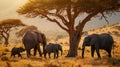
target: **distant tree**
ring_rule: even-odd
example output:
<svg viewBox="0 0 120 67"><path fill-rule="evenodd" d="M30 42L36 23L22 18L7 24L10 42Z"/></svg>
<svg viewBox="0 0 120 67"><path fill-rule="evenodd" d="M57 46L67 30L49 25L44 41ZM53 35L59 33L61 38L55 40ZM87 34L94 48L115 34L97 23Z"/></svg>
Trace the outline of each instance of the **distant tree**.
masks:
<svg viewBox="0 0 120 67"><path fill-rule="evenodd" d="M8 39L9 40L10 33L12 28L15 28L20 26L24 26L26 25L22 23L21 20L17 19L5 19L7 20L0 21L0 35L5 41L4 45L5 43L6 47L9 43Z"/></svg>
<svg viewBox="0 0 120 67"><path fill-rule="evenodd" d="M21 37L28 31L36 31L41 32L37 30L39 29L35 26L27 26L23 28L17 32L16 33L17 37Z"/></svg>
<svg viewBox="0 0 120 67"><path fill-rule="evenodd" d="M80 41L82 33L84 26L87 22L91 20L91 18L95 17L97 15L98 15L97 17L101 17L105 18L106 22L107 21L105 15L106 14L111 14L115 11L119 11L118 10L120 7L120 1L118 0L30 0L24 5L20 9L19 8L17 12L20 14L24 14L28 17L34 17L39 16L41 18L45 18L50 21L57 24L59 27L66 31L69 35L69 41L70 47L68 52L67 57L73 57L77 56L77 51L78 45ZM84 14L85 18L83 16L83 19L78 19L81 15L81 18Z"/></svg>

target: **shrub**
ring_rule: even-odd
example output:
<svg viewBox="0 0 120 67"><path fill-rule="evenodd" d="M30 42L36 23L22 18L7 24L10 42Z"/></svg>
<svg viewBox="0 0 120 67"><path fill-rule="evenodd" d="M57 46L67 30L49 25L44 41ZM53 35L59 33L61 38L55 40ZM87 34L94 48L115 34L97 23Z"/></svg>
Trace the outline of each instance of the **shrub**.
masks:
<svg viewBox="0 0 120 67"><path fill-rule="evenodd" d="M6 56L4 54L1 58L2 61L8 61L10 59Z"/></svg>

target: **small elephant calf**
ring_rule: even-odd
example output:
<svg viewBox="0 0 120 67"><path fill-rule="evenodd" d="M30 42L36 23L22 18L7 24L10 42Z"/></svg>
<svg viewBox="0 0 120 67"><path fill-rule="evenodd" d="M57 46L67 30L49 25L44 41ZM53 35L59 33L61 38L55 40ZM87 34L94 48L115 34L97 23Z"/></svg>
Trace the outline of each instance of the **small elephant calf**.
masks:
<svg viewBox="0 0 120 67"><path fill-rule="evenodd" d="M60 49L61 53L62 56L62 46L59 44L49 43L49 44L45 46L44 55L45 59L46 57L47 52L49 56L50 59L50 55L53 51L54 55L54 58L58 58L59 52Z"/></svg>
<svg viewBox="0 0 120 67"><path fill-rule="evenodd" d="M17 56L22 58L22 55L20 53L24 51L25 51L25 49L21 47L17 48L18 47L13 47L11 51L11 58L13 55L15 59L15 55L17 54L19 55Z"/></svg>

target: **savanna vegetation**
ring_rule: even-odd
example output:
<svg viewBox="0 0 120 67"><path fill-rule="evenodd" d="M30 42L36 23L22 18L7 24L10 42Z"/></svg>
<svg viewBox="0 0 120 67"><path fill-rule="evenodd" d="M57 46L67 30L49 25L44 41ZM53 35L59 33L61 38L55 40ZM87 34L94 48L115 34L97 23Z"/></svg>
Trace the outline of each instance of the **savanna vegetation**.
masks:
<svg viewBox="0 0 120 67"><path fill-rule="evenodd" d="M55 39L52 38L48 39L47 39L47 43L57 43L61 45L63 49L63 53L61 57L61 55L56 59L54 59L54 54L51 55L51 58L45 58L44 59L43 54L41 58L37 52L36 54L35 52L36 56L33 56L34 52L36 51L33 49L31 51L31 57L28 58L26 55L26 51L22 52L21 51L22 58L17 57L17 56L14 58L10 58L11 53L11 49L14 47L21 47L25 49L25 48L22 42L22 39L24 35L27 31L41 32L42 33L36 26L27 26L19 19L7 19L0 21L0 67L46 67L119 67L120 65L120 23L115 24L110 26L106 26L99 28L87 31L83 31L84 27L86 23L89 23L89 21L98 17L101 19L105 19L108 24L109 24L109 22L106 15L111 15L114 13L119 12L120 8L120 0L28 0L26 4L23 5L17 10L18 14L23 15L29 18L33 18L38 17L41 19L44 19L50 21L51 23L55 23L63 30L67 32L68 36L64 36L63 34L57 35ZM88 35L94 34L95 33L99 34L104 33L108 33L113 37L114 41L114 45L112 49L112 57L110 58L106 55L109 55L104 50L100 50L101 57L101 61L97 59L97 53L93 59L90 54L91 52L90 47L86 47L84 60L82 57L82 45L85 37ZM17 35L17 37L15 38L19 39L20 42L13 41L15 42L13 43L9 43L10 34L11 35ZM16 32L16 34L11 34L12 30ZM21 26L25 28L19 28L20 30L15 29ZM80 17L84 17L83 16L85 17L81 19ZM50 38L48 37L50 36L46 37L46 38ZM49 34L49 32L46 33ZM54 35L51 36L54 37ZM4 41L1 40L4 39ZM40 47L41 49L41 44Z"/></svg>

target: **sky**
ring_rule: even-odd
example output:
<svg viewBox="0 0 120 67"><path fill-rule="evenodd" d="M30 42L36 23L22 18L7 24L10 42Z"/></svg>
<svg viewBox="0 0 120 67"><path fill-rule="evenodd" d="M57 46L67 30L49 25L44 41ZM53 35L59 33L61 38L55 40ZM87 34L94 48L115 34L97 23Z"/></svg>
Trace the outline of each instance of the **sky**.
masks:
<svg viewBox="0 0 120 67"><path fill-rule="evenodd" d="M60 26L58 26L54 23L47 23L50 22L44 19L40 19L39 17L33 18L27 18L22 15L19 15L16 11L17 9L21 7L21 6L27 2L27 0L0 0L0 21L6 19L10 18L14 18L22 20L22 22L23 22L28 25L32 25L36 26L42 31L63 31L58 27ZM92 18L90 22L89 20L89 23L86 24L84 30L92 29L98 27L100 27L107 24L105 20L103 18L102 20L98 18ZM107 18L110 23L110 24L114 24L115 23L120 22L120 13L117 13ZM78 18L76 19L79 19L85 17L83 16Z"/></svg>

